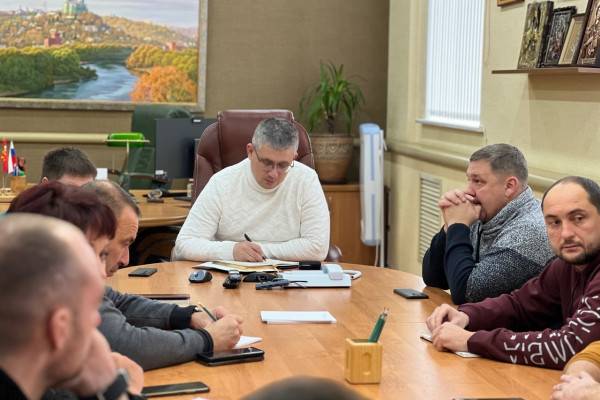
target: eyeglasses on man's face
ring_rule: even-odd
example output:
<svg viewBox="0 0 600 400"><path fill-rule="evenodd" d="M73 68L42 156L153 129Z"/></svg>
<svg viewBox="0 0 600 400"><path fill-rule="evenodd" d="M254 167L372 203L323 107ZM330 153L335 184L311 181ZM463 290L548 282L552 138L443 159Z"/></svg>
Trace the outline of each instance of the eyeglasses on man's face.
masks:
<svg viewBox="0 0 600 400"><path fill-rule="evenodd" d="M282 162L276 163L273 161L268 159L264 159L259 156L258 152L255 148L254 151L258 160L262 165L266 171L271 171L275 169L283 173L287 173L294 165L294 161L290 162Z"/></svg>

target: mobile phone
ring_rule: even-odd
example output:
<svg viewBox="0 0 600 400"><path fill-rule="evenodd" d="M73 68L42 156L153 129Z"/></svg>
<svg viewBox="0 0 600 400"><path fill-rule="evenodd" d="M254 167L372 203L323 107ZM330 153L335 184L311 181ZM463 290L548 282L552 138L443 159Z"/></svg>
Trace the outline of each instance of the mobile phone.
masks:
<svg viewBox="0 0 600 400"><path fill-rule="evenodd" d="M401 288L396 288L393 292L405 298L410 299L428 299L429 297L428 295L422 292L413 289Z"/></svg>
<svg viewBox="0 0 600 400"><path fill-rule="evenodd" d="M228 289L233 289L238 288L242 280L242 278L240 272L236 270L232 270L228 272L228 276L224 282L223 283L223 287L227 288Z"/></svg>
<svg viewBox="0 0 600 400"><path fill-rule="evenodd" d="M155 397L171 395L178 394L183 394L200 393L209 392L209 387L202 382L198 381L196 382L192 382L175 384L171 384L155 386L150 386L142 388L142 395L146 397Z"/></svg>
<svg viewBox="0 0 600 400"><path fill-rule="evenodd" d="M128 276L133 277L148 277L152 275L157 272L157 268L151 268L146 267L142 268L138 268L128 274Z"/></svg>
<svg viewBox="0 0 600 400"><path fill-rule="evenodd" d="M264 359L264 351L254 347L247 347L249 348L234 349L220 352L202 353L198 354L197 357L198 361L203 364L209 366L215 366L238 363L261 361Z"/></svg>
<svg viewBox="0 0 600 400"><path fill-rule="evenodd" d="M299 269L302 270L320 270L321 268L321 262L319 261L300 261L298 265Z"/></svg>

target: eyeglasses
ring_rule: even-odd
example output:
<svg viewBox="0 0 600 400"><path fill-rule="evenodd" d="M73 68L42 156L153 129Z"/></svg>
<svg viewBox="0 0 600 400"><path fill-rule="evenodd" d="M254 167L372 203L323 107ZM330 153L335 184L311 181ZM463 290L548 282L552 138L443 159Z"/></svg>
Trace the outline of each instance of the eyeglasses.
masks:
<svg viewBox="0 0 600 400"><path fill-rule="evenodd" d="M263 166L266 171L271 171L276 169L283 173L287 173L294 165L294 161L290 162L283 162L275 163L274 161L267 159L262 159L259 155L256 149L254 149L256 156L258 160Z"/></svg>

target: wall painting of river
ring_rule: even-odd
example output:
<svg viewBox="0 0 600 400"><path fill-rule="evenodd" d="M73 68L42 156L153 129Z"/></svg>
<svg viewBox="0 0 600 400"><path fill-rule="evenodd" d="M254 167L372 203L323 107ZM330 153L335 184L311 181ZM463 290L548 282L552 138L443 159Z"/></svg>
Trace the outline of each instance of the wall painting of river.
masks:
<svg viewBox="0 0 600 400"><path fill-rule="evenodd" d="M204 108L206 25L201 14L206 13L205 0L1 0L0 5L0 99L35 99L45 104L52 104L52 100L61 100L59 104L72 103L93 104L94 102L132 104L139 102L150 102L191 104Z"/></svg>

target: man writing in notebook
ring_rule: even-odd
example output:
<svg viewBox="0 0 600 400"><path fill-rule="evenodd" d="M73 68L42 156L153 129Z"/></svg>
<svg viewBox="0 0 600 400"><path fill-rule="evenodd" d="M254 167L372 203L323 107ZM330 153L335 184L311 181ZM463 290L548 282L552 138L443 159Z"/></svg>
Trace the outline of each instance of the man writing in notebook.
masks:
<svg viewBox="0 0 600 400"><path fill-rule="evenodd" d="M255 130L252 140L246 147L248 157L239 163L222 170L212 177L194 204L177 238L174 255L178 259L202 261L217 260L231 260L261 262L265 257L286 260L324 260L329 246L329 213L324 194L315 171L304 164L295 161L299 141L298 132L292 122L276 118L269 118L261 122Z"/></svg>
<svg viewBox="0 0 600 400"><path fill-rule="evenodd" d="M457 310L446 304L437 308L427 320L427 325L432 333L433 344L438 350L469 351L486 357L508 362L558 369L563 368L568 360L588 344L600 338L600 273L600 186L591 180L580 177L566 177L555 183L545 194L542 200L542 208L549 239L557 258L549 262L542 273L511 293L479 302L462 305Z"/></svg>
<svg viewBox="0 0 600 400"><path fill-rule="evenodd" d="M546 263L553 255L548 242L539 203L527 183L528 171L525 157L516 147L506 144L494 144L483 147L471 155L467 171L468 186L465 190L455 189L445 193L438 204L444 220L444 226L433 238L423 260L422 272L424 281L427 285L450 290L453 302L457 304L477 301L507 293L521 286L529 279L539 274Z"/></svg>

